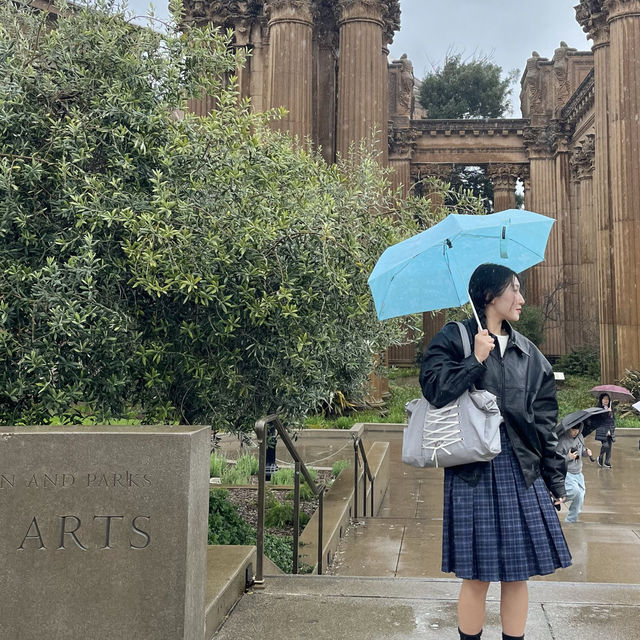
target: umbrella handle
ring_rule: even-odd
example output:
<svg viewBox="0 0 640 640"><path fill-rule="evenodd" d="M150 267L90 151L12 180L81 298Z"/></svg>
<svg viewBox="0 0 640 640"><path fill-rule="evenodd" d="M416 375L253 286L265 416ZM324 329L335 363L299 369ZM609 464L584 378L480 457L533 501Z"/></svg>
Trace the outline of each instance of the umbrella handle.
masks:
<svg viewBox="0 0 640 640"><path fill-rule="evenodd" d="M482 331L483 329L478 314L472 301L472 299L470 293L469 294L469 302L471 306L473 313L477 323L478 328L478 332Z"/></svg>

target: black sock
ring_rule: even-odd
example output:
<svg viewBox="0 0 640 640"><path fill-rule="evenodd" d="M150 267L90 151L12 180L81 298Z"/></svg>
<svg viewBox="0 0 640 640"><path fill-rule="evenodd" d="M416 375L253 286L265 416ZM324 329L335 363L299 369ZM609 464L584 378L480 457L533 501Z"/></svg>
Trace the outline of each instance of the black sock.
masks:
<svg viewBox="0 0 640 640"><path fill-rule="evenodd" d="M476 634L472 635L466 634L463 632L458 628L459 633L460 637L460 640L480 640L482 634L482 630Z"/></svg>
<svg viewBox="0 0 640 640"><path fill-rule="evenodd" d="M505 640L524 640L524 634L520 636L514 636L508 635L503 632L502 635L502 639Z"/></svg>

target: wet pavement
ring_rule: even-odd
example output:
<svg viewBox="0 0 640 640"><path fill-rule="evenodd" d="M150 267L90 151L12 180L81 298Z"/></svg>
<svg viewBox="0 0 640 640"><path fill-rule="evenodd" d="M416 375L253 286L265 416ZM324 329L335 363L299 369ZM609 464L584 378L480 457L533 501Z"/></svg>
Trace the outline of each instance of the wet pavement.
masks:
<svg viewBox="0 0 640 640"><path fill-rule="evenodd" d="M246 593L214 638L218 640L235 640L242 637L281 637L295 640L348 638L352 640L403 640L458 639L456 610L459 580L440 571L442 471L414 469L400 463L401 429L390 425L367 435L368 441L389 441L391 454L391 480L377 517L359 520L349 527L327 576L267 576L264 589ZM552 575L532 579L529 585L529 607L526 640L581 640L591 636L600 640L634 640L640 636L640 469L639 430L620 431L612 456L613 470L603 469L589 461L583 466L588 492L580 522L562 525L573 556L573 565ZM487 600L487 615L483 640L500 639L499 585L491 584ZM319 440L308 452L319 459L339 455L335 443L324 448ZM590 436L586 441L596 456L600 448ZM563 521L567 511L565 507L559 517Z"/></svg>
<svg viewBox="0 0 640 640"><path fill-rule="evenodd" d="M389 439L391 454L391 481L377 518L357 521L346 533L330 571L332 575L439 578L452 577L440 571L440 560L442 513L442 470L413 468L400 463L401 433L369 436L372 440ZM532 580L620 583L640 584L640 468L639 431L630 429L618 436L612 452L612 469L605 469L587 460L583 465L587 492L583 509L578 523L563 523L563 530L573 557L572 566L545 577L537 577ZM590 435L585 441L596 457L599 452L599 444ZM564 505L559 517L563 522L568 509Z"/></svg>

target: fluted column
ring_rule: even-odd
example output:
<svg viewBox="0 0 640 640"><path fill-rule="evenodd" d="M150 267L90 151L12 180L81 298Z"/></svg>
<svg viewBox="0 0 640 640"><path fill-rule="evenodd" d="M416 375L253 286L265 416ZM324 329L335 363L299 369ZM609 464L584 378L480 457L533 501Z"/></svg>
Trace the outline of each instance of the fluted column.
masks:
<svg viewBox="0 0 640 640"><path fill-rule="evenodd" d="M557 281L560 286L559 294L562 299L562 305L558 310L560 315L557 330L563 345L562 351L556 353L564 354L568 352L568 338L571 333L572 341L577 339L579 324L577 320L579 311L578 290L578 283L576 278L565 270L565 266L567 258L577 265L577 259L575 243L575 230L570 225L570 176L568 142L566 136L558 135L555 142L555 180L556 224L558 235L558 244Z"/></svg>
<svg viewBox="0 0 640 640"><path fill-rule="evenodd" d="M273 121L272 127L287 132L302 139L312 134L312 30L313 25L310 0L266 0L265 9L269 15L269 107L284 107L288 112L282 119Z"/></svg>
<svg viewBox="0 0 640 640"><path fill-rule="evenodd" d="M612 234L610 191L611 178L609 163L609 106L610 40L609 27L606 21L607 15L602 9L601 2L591 3L586 0L582 0L576 8L576 16L589 38L593 39L595 97L594 102L595 124L595 160L593 182L595 213L597 220L598 318L600 343L601 377L603 381L614 380L618 369L617 356L617 339L615 297L616 277L611 249L613 243Z"/></svg>
<svg viewBox="0 0 640 640"><path fill-rule="evenodd" d="M340 34L338 80L338 116L337 149L340 154L346 155L352 142L357 144L363 139L370 141L373 128L378 131L373 147L383 155L383 146L387 145L385 120L387 107L388 83L385 70L383 76L383 70L386 60L383 51L383 24L381 0L338 0L341 13L339 22Z"/></svg>
<svg viewBox="0 0 640 640"><path fill-rule="evenodd" d="M594 163L594 149L593 136L589 135L582 148L578 168L578 176L581 197L579 210L578 231L579 263L581 340L581 344L596 345L599 337L598 322L598 271L597 254L598 220L594 205L593 175Z"/></svg>
<svg viewBox="0 0 640 640"><path fill-rule="evenodd" d="M582 339L581 304L582 296L582 283L580 275L580 242L581 238L580 217L580 209L582 198L579 170L581 155L581 149L578 145L569 157L569 171L570 175L569 188L569 203L566 226L569 230L564 239L563 246L563 263L565 279L569 285L565 293L565 302L566 320L565 324L566 346L568 351L583 344Z"/></svg>
<svg viewBox="0 0 640 640"><path fill-rule="evenodd" d="M515 186L517 178L515 167L505 164L489 165L487 171L487 175L491 180L493 187L493 210L496 212L514 208L515 204Z"/></svg>
<svg viewBox="0 0 640 640"><path fill-rule="evenodd" d="M615 379L622 377L626 369L640 369L640 291L638 287L640 280L640 174L640 122L637 117L640 112L640 85L638 73L638 56L640 52L640 0L608 0L605 5L609 12L608 21L610 37L609 84L609 164L610 172L613 272L615 276L614 298L617 343L616 347L617 359L615 371Z"/></svg>
<svg viewBox="0 0 640 640"><path fill-rule="evenodd" d="M563 325L564 317L564 299L562 291L564 286L562 274L562 236L561 221L557 218L556 197L556 164L550 149L543 142L547 137L547 131L536 132L539 139L529 146L530 170L530 190L528 200L531 210L555 219L556 223L552 227L545 255L545 261L532 268L527 275L527 302L541 308L545 321L545 337L542 349L546 354L557 355L565 353L565 345Z"/></svg>

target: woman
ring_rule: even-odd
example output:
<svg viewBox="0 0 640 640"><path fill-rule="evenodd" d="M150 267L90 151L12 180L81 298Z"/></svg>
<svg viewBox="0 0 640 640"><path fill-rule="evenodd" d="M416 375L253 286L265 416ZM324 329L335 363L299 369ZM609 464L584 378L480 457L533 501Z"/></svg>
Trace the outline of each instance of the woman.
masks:
<svg viewBox="0 0 640 640"><path fill-rule="evenodd" d="M500 265L486 264L475 269L469 284L470 295L484 328L479 332L474 318L464 322L474 345L474 353L465 359L457 325L448 323L433 339L427 350L421 367L420 382L424 396L435 406L444 406L474 384L495 394L502 413L501 438L502 452L490 462L480 462L445 469L442 571L455 573L462 581L458 604L458 626L461 639L480 639L484 623L487 588L492 580L501 582L501 614L503 639L524 638L528 606L527 579L533 575L544 575L570 565L571 558L554 506L559 508L565 497L564 459L556 452L557 401L554 377L550 365L537 348L509 324L519 319L524 301L516 273Z"/></svg>
<svg viewBox="0 0 640 640"><path fill-rule="evenodd" d="M601 450L597 460L599 466L609 469L612 468L610 463L612 444L615 439L615 415L611 403L610 396L606 393L599 395L597 406L603 408L608 409L607 413L598 414L592 418L597 424L596 430L595 439L601 443Z"/></svg>

